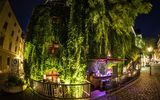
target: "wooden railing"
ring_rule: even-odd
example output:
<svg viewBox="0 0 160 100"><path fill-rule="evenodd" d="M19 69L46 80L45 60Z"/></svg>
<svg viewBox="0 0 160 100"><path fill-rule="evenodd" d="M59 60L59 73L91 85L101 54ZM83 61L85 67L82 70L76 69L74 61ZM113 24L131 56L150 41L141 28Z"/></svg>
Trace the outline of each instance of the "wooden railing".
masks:
<svg viewBox="0 0 160 100"><path fill-rule="evenodd" d="M91 93L91 88L90 88L91 86L89 82L85 82L84 84L62 84L47 82L48 83L44 82L36 81L32 79L30 81L30 85L33 90L42 95L52 98L67 99L81 99L85 100L86 99L90 99Z"/></svg>
<svg viewBox="0 0 160 100"><path fill-rule="evenodd" d="M111 78L107 80L103 80L99 81L101 82L100 88L104 90L114 91L115 90L118 88L123 86L129 83L138 78L140 74L140 70L134 70L136 71L132 72L130 76L126 75L115 77L117 78Z"/></svg>

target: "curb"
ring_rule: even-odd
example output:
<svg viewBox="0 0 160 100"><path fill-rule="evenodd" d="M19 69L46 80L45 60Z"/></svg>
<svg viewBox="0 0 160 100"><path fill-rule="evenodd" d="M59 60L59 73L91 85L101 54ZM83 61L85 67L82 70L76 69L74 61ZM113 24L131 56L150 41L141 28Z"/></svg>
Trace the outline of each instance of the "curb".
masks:
<svg viewBox="0 0 160 100"><path fill-rule="evenodd" d="M101 100L102 98L106 98L106 96L107 96L105 91L96 90L91 93L91 97L90 100ZM100 95L97 95L98 94ZM95 97L95 95L96 95L96 96Z"/></svg>

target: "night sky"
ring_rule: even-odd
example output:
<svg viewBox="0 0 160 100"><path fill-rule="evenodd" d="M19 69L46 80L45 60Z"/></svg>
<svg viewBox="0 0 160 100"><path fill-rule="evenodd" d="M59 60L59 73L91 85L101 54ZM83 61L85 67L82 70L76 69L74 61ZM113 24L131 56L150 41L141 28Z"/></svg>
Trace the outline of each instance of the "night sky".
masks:
<svg viewBox="0 0 160 100"><path fill-rule="evenodd" d="M158 33L160 33L160 0L150 0L152 4L153 7L152 8L151 12L148 14L143 14L137 17L136 21L135 22L135 28L139 28L141 31L144 37L152 37L157 39L158 37Z"/></svg>
<svg viewBox="0 0 160 100"><path fill-rule="evenodd" d="M24 32L25 31L26 31L27 26L29 22L30 18L32 14L32 12L35 6L39 5L40 3L41 5L42 0L10 0L11 2L11 4L17 17L20 24Z"/></svg>
<svg viewBox="0 0 160 100"><path fill-rule="evenodd" d="M159 32L160 34L160 0L150 0L153 5L152 11L148 14L143 14L138 16L135 22L135 24L134 28L138 29L137 28L141 30L143 37L152 37L157 39L158 35ZM11 3L18 19L22 27L23 31L26 31L26 28L29 22L30 16L31 18L33 8L37 5L42 3L42 0L11 0Z"/></svg>

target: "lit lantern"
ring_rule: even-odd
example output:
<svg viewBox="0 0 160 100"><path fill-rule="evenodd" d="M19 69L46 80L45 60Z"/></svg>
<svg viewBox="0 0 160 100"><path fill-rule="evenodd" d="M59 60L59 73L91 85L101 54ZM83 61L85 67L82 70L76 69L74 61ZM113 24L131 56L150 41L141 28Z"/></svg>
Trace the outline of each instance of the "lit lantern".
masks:
<svg viewBox="0 0 160 100"><path fill-rule="evenodd" d="M128 76L131 77L131 71L128 71Z"/></svg>
<svg viewBox="0 0 160 100"><path fill-rule="evenodd" d="M52 81L52 77L50 76L47 78L51 81Z"/></svg>
<svg viewBox="0 0 160 100"><path fill-rule="evenodd" d="M46 75L43 75L43 79L46 80Z"/></svg>
<svg viewBox="0 0 160 100"><path fill-rule="evenodd" d="M46 74L46 79L47 79L51 82L58 83L56 82L60 82L59 75L59 73L55 71L52 71Z"/></svg>
<svg viewBox="0 0 160 100"><path fill-rule="evenodd" d="M54 41L53 44L54 49L58 49L59 47L59 45L57 41Z"/></svg>
<svg viewBox="0 0 160 100"><path fill-rule="evenodd" d="M125 66L123 69L123 73L126 74L127 72L127 68Z"/></svg>
<svg viewBox="0 0 160 100"><path fill-rule="evenodd" d="M48 48L48 52L51 54L55 55L56 54L59 47L59 43L57 41L53 41L49 46Z"/></svg>
<svg viewBox="0 0 160 100"><path fill-rule="evenodd" d="M115 81L118 82L118 77L117 78L116 76Z"/></svg>
<svg viewBox="0 0 160 100"><path fill-rule="evenodd" d="M60 83L60 78L58 76L57 83Z"/></svg>

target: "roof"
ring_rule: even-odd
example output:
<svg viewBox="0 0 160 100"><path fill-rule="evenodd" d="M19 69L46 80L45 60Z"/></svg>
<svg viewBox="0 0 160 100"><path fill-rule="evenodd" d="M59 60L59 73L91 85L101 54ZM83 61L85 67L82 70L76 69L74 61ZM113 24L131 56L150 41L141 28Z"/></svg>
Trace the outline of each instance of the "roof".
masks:
<svg viewBox="0 0 160 100"><path fill-rule="evenodd" d="M128 59L117 58L113 58L107 57L109 58L102 58L92 59L88 59L91 60L96 61L96 60L109 61L126 61Z"/></svg>

